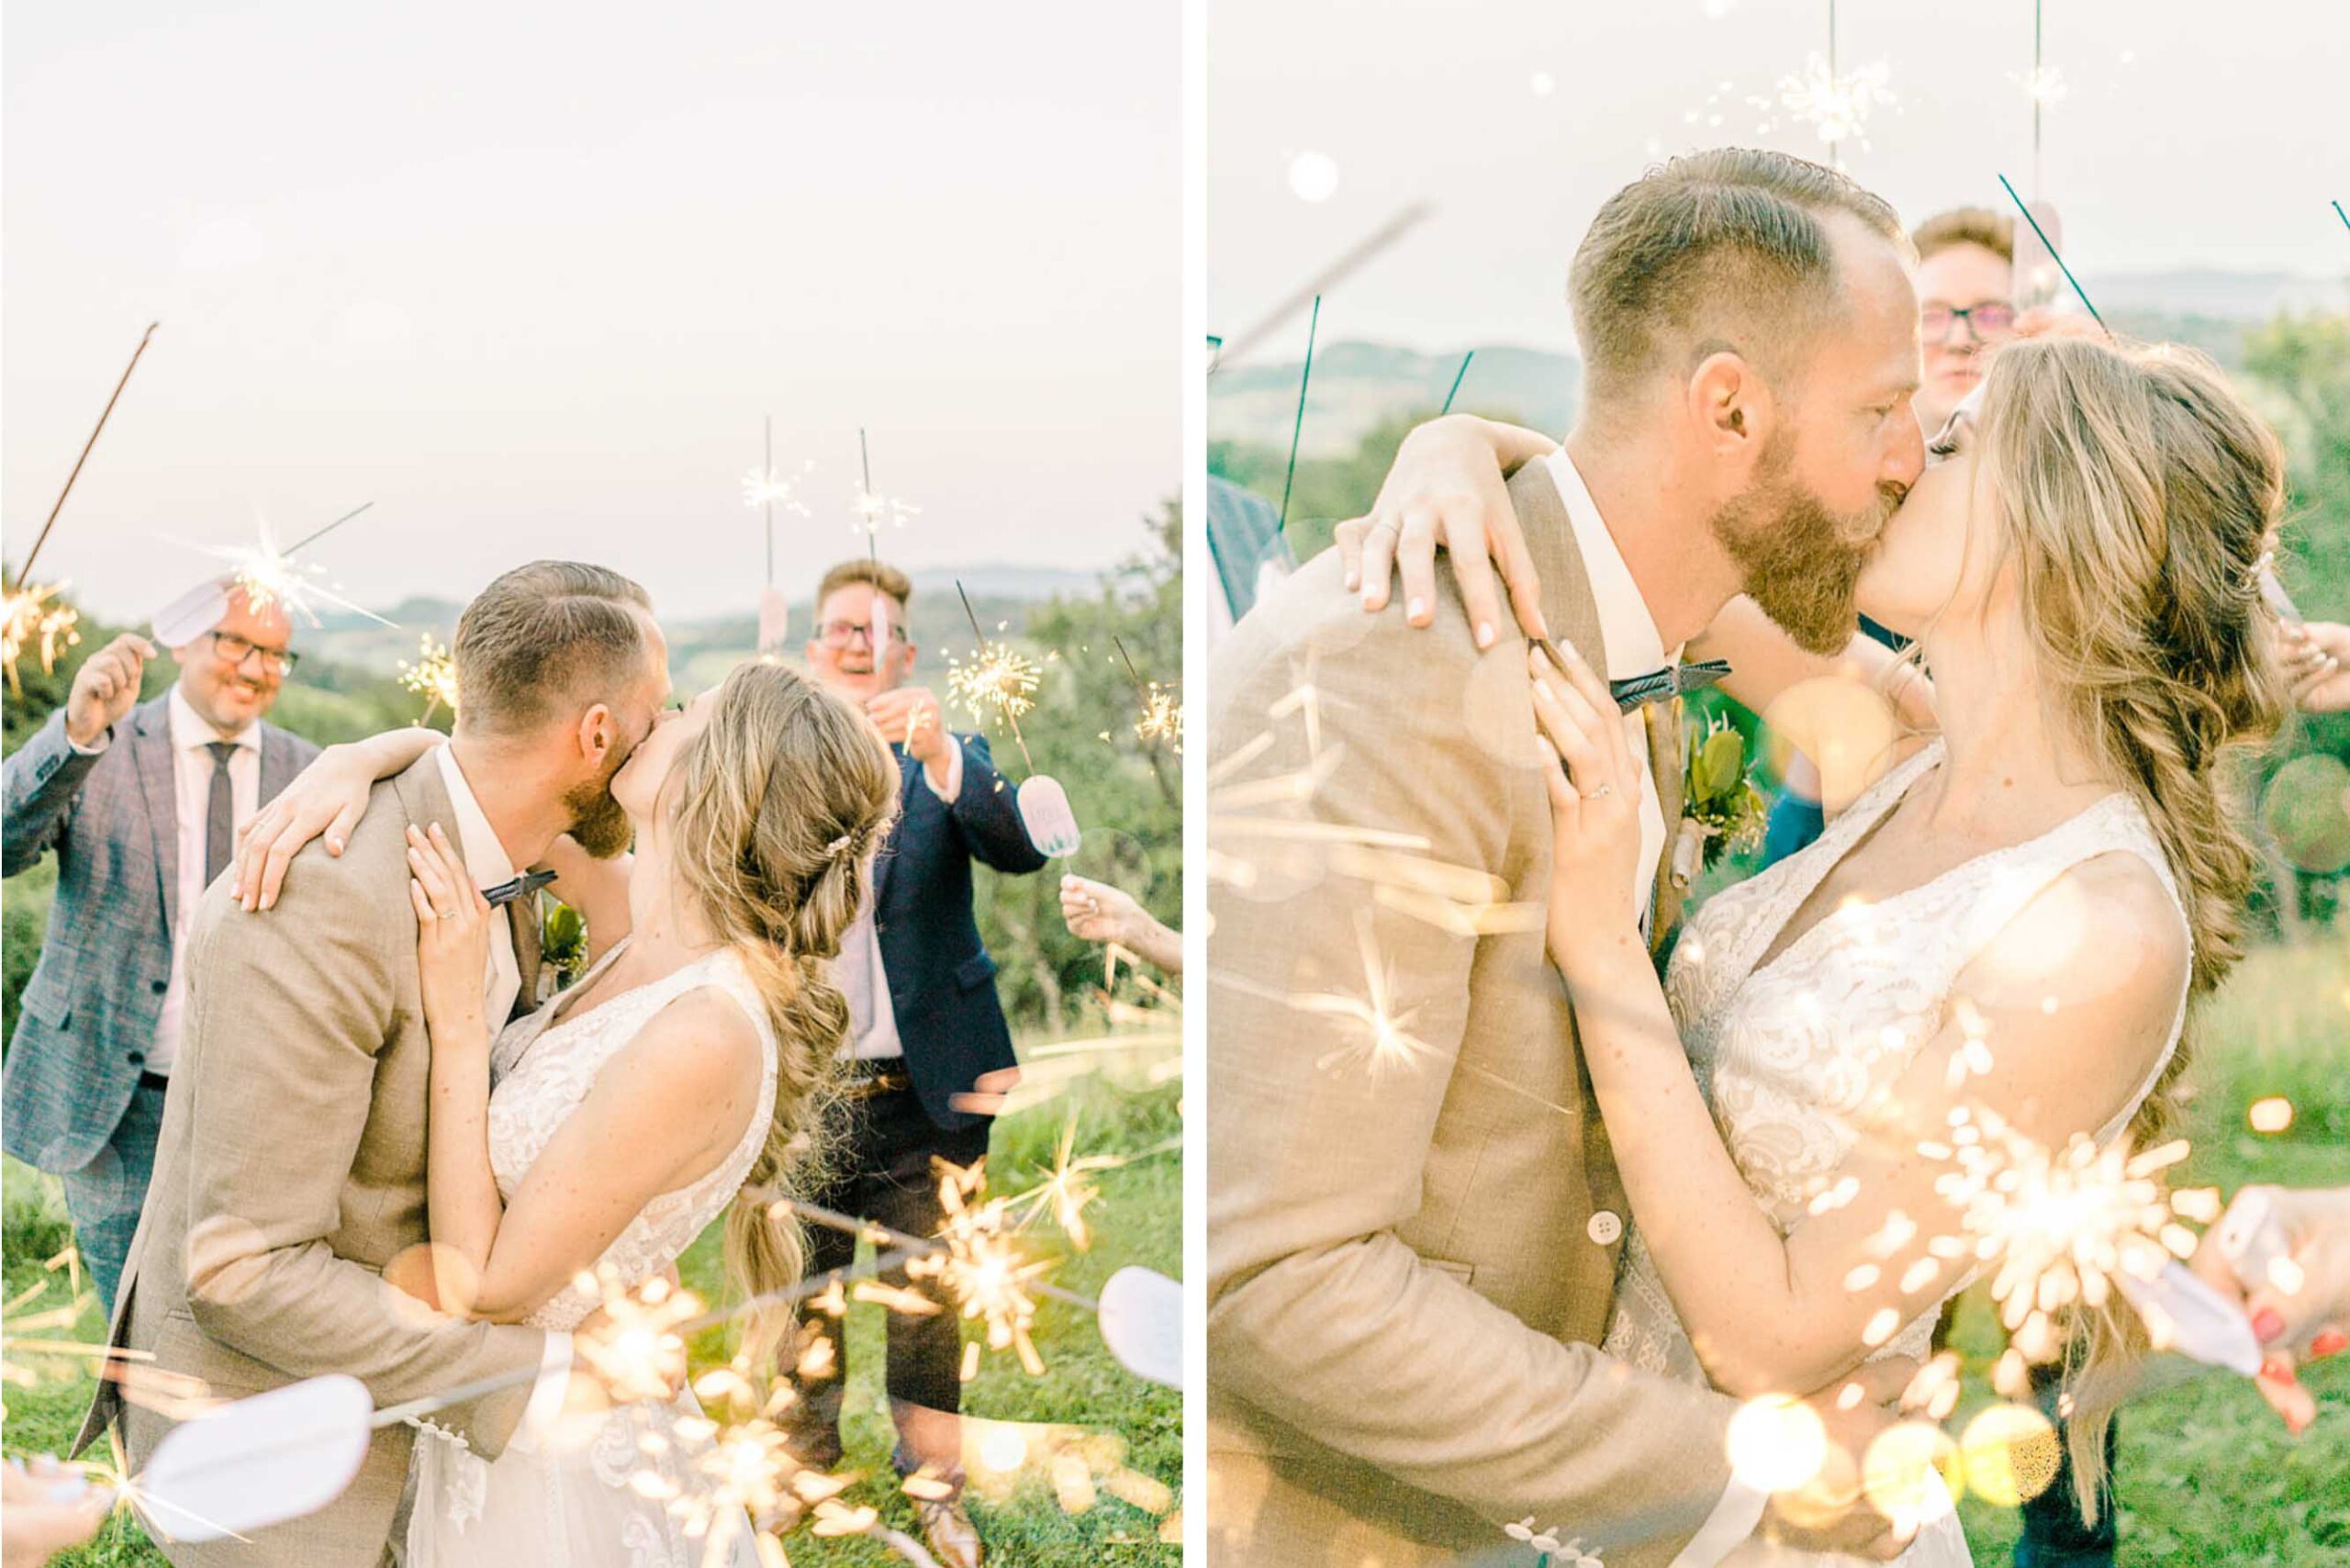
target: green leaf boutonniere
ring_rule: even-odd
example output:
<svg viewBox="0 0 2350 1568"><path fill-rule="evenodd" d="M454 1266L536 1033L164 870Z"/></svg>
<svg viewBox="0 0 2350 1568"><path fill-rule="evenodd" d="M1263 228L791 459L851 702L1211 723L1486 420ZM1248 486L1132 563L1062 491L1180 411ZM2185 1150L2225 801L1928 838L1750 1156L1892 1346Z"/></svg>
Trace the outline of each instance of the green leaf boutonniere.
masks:
<svg viewBox="0 0 2350 1568"><path fill-rule="evenodd" d="M588 944L584 921L576 910L549 896L543 901L545 906L542 926L542 963L554 973L557 989L565 988L576 980L587 966Z"/></svg>
<svg viewBox="0 0 2350 1568"><path fill-rule="evenodd" d="M1674 857L1674 877L1685 885L1701 868L1711 868L1726 851L1744 852L1760 845L1767 823L1768 803L1748 777L1748 759L1743 736L1718 712L1712 717L1705 733L1685 749L1688 759L1684 795L1684 820Z"/></svg>

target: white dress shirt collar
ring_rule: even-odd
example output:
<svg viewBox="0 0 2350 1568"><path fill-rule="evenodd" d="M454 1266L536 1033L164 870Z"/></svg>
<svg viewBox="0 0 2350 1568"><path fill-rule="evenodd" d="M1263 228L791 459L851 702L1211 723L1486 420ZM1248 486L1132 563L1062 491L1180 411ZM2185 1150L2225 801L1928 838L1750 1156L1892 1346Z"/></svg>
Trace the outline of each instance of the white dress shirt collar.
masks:
<svg viewBox="0 0 2350 1568"><path fill-rule="evenodd" d="M518 875L507 850L479 805L454 756L453 745L442 744L434 753L451 800L454 821L443 826L453 835L476 886L485 890L514 879Z"/></svg>
<svg viewBox="0 0 2350 1568"><path fill-rule="evenodd" d="M224 740L242 749L259 751L260 742L258 721L235 735L225 734L197 713L185 696L181 684L175 681L168 692L167 708L170 739L174 751L193 751Z"/></svg>
<svg viewBox="0 0 2350 1568"><path fill-rule="evenodd" d="M1547 460L1569 518L1597 609L1608 678L1630 678L1660 669L1670 662L1661 634L1623 556L1578 470L1562 446Z"/></svg>

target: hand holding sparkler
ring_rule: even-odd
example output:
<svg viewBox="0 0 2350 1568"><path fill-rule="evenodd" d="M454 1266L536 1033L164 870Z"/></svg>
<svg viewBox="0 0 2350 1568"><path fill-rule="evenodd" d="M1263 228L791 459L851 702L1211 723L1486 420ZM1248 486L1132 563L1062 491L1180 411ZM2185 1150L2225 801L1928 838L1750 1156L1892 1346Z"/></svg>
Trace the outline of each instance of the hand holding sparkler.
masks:
<svg viewBox="0 0 2350 1568"><path fill-rule="evenodd" d="M1065 875L1060 883L1061 911L1071 934L1085 942L1117 943L1171 974L1182 969L1181 936L1155 919L1136 899L1115 887L1073 875Z"/></svg>
<svg viewBox="0 0 2350 1568"><path fill-rule="evenodd" d="M2267 1353L2255 1385L2297 1436L2315 1419L2315 1398L2298 1382L2298 1364L2335 1356L2350 1346L2350 1188L2306 1192L2263 1186L2242 1190L2218 1224L2206 1232L2191 1263L2196 1274L2232 1300L2239 1298Z"/></svg>
<svg viewBox="0 0 2350 1568"><path fill-rule="evenodd" d="M0 1501L5 1501L7 1524L0 1558L6 1568L39 1568L54 1553L90 1540L113 1506L114 1494L109 1487L93 1485L83 1473L45 1456L33 1461L31 1471L11 1459L0 1471Z"/></svg>
<svg viewBox="0 0 2350 1568"><path fill-rule="evenodd" d="M954 741L944 722L942 707L935 694L928 688L906 687L878 693L865 703L867 714L890 744L902 745L908 755L927 767L942 774L949 763Z"/></svg>
<svg viewBox="0 0 2350 1568"><path fill-rule="evenodd" d="M157 650L148 639L135 633L125 633L89 657L77 673L66 700L64 725L69 740L84 750L96 746L114 724L121 721L139 700L145 664L157 656Z"/></svg>

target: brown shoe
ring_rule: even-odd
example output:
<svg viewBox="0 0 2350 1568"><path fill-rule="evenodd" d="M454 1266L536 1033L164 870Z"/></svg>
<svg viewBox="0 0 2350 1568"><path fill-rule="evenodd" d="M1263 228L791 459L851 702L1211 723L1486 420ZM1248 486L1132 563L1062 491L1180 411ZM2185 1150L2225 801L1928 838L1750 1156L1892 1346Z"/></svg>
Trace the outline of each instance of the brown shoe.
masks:
<svg viewBox="0 0 2350 1568"><path fill-rule="evenodd" d="M918 1502L915 1509L930 1551L943 1568L980 1568L984 1557L980 1536L958 1496L948 1500Z"/></svg>

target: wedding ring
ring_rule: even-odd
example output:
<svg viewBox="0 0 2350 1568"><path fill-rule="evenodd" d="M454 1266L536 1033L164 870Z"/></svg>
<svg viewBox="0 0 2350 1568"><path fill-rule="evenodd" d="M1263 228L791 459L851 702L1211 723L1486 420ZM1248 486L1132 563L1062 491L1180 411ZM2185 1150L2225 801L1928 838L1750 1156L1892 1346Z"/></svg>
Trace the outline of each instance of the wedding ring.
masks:
<svg viewBox="0 0 2350 1568"><path fill-rule="evenodd" d="M1583 798L1587 800L1595 800L1612 794L1614 786L1608 783L1602 783L1583 791Z"/></svg>

